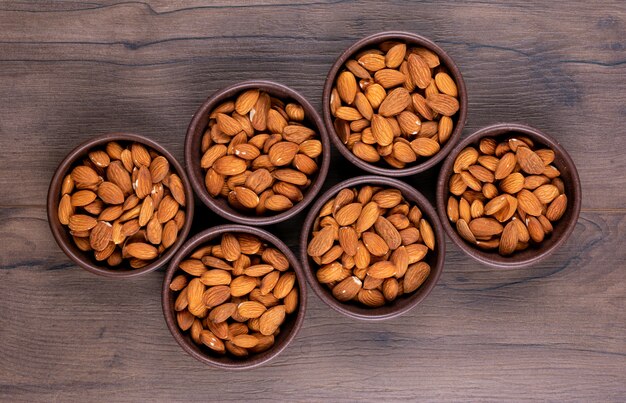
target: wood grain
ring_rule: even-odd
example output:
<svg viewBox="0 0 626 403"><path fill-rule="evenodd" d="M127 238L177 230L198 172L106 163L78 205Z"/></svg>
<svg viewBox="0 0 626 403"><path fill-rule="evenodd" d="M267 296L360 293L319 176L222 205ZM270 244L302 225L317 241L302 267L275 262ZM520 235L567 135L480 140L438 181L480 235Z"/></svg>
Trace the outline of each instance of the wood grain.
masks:
<svg viewBox="0 0 626 403"><path fill-rule="evenodd" d="M5 1L0 4L0 134L0 184L0 401L63 401L284 400L288 401L421 400L534 400L623 401L626 396L626 282L624 278L626 218L626 132L624 128L626 80L626 2L615 0L598 2L496 1L355 2L338 0L262 1L102 1L92 2L70 1ZM469 90L469 116L465 134L490 123L506 121L528 123L550 134L565 146L577 164L583 187L583 212L573 236L553 257L529 269L496 270L479 265L449 243L445 270L434 292L419 307L400 318L375 324L356 322L333 312L311 293L305 325L293 344L273 362L256 370L231 374L210 369L183 353L168 332L160 310L161 271L133 280L115 281L97 277L76 268L53 242L45 216L45 194L54 169L71 148L97 134L122 130L152 136L182 161L183 139L191 116L206 97L223 86L245 79L261 78L279 81L300 91L319 109L325 75L340 52L360 37L383 30L407 30L430 37L444 47L459 64ZM326 187L361 173L335 152ZM289 222L269 227L296 251L299 215ZM406 181L433 199L437 168ZM223 222L199 206L194 231Z"/></svg>

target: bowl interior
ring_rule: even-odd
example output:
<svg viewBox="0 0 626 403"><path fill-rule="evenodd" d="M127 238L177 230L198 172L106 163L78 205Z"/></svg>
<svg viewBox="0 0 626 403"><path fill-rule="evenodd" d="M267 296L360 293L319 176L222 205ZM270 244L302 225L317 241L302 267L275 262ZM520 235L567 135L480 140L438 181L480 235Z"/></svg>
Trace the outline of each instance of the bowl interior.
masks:
<svg viewBox="0 0 626 403"><path fill-rule="evenodd" d="M243 369L258 366L268 361L280 353L296 335L304 320L306 304L306 288L302 269L298 261L289 248L275 236L258 228L236 225L221 225L200 233L189 240L178 252L171 261L168 268L163 282L162 293L162 303L163 311L168 327L178 344L189 354L200 361L213 366L228 369ZM182 332L177 323L175 316L174 305L177 293L169 289L169 285L178 271L178 265L198 247L218 240L225 233L243 233L256 235L266 243L280 250L288 259L292 268L296 273L299 296L299 302L297 311L287 316L285 321L280 328L280 332L275 338L275 343L273 347L261 353L251 355L246 358L239 358L216 354L206 347L197 345L191 338L188 332Z"/></svg>
<svg viewBox="0 0 626 403"><path fill-rule="evenodd" d="M248 81L233 85L217 92L208 99L195 114L188 129L185 147L186 168L195 191L204 204L225 218L239 223L248 224L265 225L282 221L296 214L309 204L322 186L325 179L330 161L330 145L324 124L314 108L302 95L287 87L277 83L266 81ZM205 173L200 165L202 156L201 147L202 137L208 126L210 112L223 102L234 98L242 92L249 89L260 89L281 100L286 104L293 101L299 104L303 107L305 114L304 124L318 132L318 138L322 143L323 151L318 160L319 171L311 177L311 185L303 191L305 197L290 209L280 213L263 216L254 216L245 214L231 207L224 197L212 197L207 191L204 183Z"/></svg>
<svg viewBox="0 0 626 403"><path fill-rule="evenodd" d="M467 253L483 263L503 267L519 267L531 264L549 255L559 246L564 243L575 227L580 212L581 198L580 180L572 159L559 143L536 129L524 125L506 124L500 124L481 129L464 140L454 149L442 168L437 191L437 202L440 218L446 231L453 241ZM498 140L514 136L516 133L530 138L535 143L535 147L541 146L551 148L555 153L555 159L552 165L556 167L561 173L560 177L564 183L568 205L565 213L559 221L553 223L554 231L544 239L540 245L532 245L524 251L516 252L510 256L502 256L496 251L485 251L473 246L462 239L451 224L447 217L446 206L449 195L449 179L452 174L453 163L459 152L466 147L478 144L483 137L494 137Z"/></svg>
<svg viewBox="0 0 626 403"><path fill-rule="evenodd" d="M372 173L389 176L406 176L427 170L443 160L459 140L467 119L467 106L468 102L466 88L462 75L458 67L451 57L439 46L427 38L407 32L391 32L376 33L357 42L344 51L331 68L329 72L324 86L323 99L323 117L331 140L343 156L354 164L367 171ZM454 125L453 131L448 140L438 153L417 163L401 169L392 168L382 162L374 163L369 163L355 156L342 142L336 132L333 123L334 119L330 111L330 96L337 76L344 68L344 63L360 52L372 48L385 41L396 41L403 42L410 46L417 46L427 48L439 56L441 64L445 66L456 83L458 88L460 105L459 110L452 118Z"/></svg>
<svg viewBox="0 0 626 403"><path fill-rule="evenodd" d="M55 172L50 185L47 204L49 225L56 241L63 251L76 263L85 269L94 273L111 277L131 277L152 271L160 267L170 259L185 240L190 230L193 217L193 193L185 172L183 168L171 154L157 143L145 137L128 133L114 133L99 136L80 145L69 153L61 163ZM96 148L102 149L110 141L116 141L123 145L135 142L143 144L167 158L171 166L171 170L179 175L184 186L187 203L185 207L185 223L182 229L178 234L178 239L160 258L142 268L134 269L127 265L126 259L120 266L114 267L107 266L106 261L97 261L92 252L85 252L79 249L74 242L68 228L60 223L58 217L58 208L60 200L60 193L63 179L77 163L87 157L89 152Z"/></svg>
<svg viewBox="0 0 626 403"><path fill-rule="evenodd" d="M311 208L303 226L300 242L301 257L307 279L315 292L322 300L336 310L348 316L359 319L372 320L388 319L405 313L424 299L434 288L442 272L445 254L445 240L439 219L434 209L423 195L410 186L398 180L373 176L364 176L350 179L340 183L330 189L316 201L315 205ZM336 299L329 288L318 282L315 274L319 266L307 253L307 247L310 240L314 222L322 206L329 200L335 197L339 191L345 188L359 187L364 185L368 185L399 189L404 197L409 203L417 205L431 225L435 236L436 243L435 250L429 252L424 260L431 266L431 273L425 282L413 293L400 296L390 303L378 308L367 308L352 302L343 303Z"/></svg>

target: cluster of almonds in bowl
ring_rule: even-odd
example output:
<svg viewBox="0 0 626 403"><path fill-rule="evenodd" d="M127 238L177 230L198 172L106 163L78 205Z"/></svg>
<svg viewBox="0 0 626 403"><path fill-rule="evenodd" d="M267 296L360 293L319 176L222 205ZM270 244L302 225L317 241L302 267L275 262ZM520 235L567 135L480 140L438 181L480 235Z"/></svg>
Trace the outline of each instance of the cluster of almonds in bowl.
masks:
<svg viewBox="0 0 626 403"><path fill-rule="evenodd" d="M324 152L326 135L321 120L313 108L295 91L274 83L259 81L250 81L227 88L210 97L196 114L188 131L186 150L187 159L193 162L188 167L196 189L201 199L217 213L235 221L250 224L263 224L276 222L289 217L304 208L321 186L325 177L329 161Z"/></svg>
<svg viewBox="0 0 626 403"><path fill-rule="evenodd" d="M306 273L310 283L319 296L333 307L348 315L366 319L378 319L398 314L429 292L438 277L443 265L443 244L440 224L433 209L417 191L402 182L378 177L358 177L339 184L322 196L311 210L304 225L301 239L302 259L308 267Z"/></svg>
<svg viewBox="0 0 626 403"><path fill-rule="evenodd" d="M180 167L171 167L172 158L163 149L157 150L157 145L144 138L128 134L112 135L85 143L70 155L78 154L75 161L71 156L64 162L65 168L58 171L57 176L63 171L69 172L53 182L60 188L56 196L52 187L49 197L59 197L55 220L50 223L58 240L69 238L74 245L71 250L64 244L81 265L101 274L126 275L156 268L165 254L176 242L181 243L188 231L191 223L187 203L191 190ZM67 234L60 231L57 223L66 228ZM77 248L82 254L74 253Z"/></svg>
<svg viewBox="0 0 626 403"><path fill-rule="evenodd" d="M451 59L433 43L418 36L374 35L356 44L339 59L331 71L325 90L325 117L337 136L333 139L342 153L356 164L371 172L392 175L416 173L429 167L442 159L446 153L441 151L442 147L449 143L453 144L460 134L465 118L465 91L461 76Z"/></svg>
<svg viewBox="0 0 626 403"><path fill-rule="evenodd" d="M179 251L170 264L163 286L163 308L170 330L181 346L203 361L220 366L233 366L252 365L259 360L265 360L278 353L294 335L301 323L304 313L304 290L298 279L300 269L292 254L283 243L267 232L253 228L233 225L226 225L210 229L194 237Z"/></svg>
<svg viewBox="0 0 626 403"><path fill-rule="evenodd" d="M497 124L479 130L460 143L441 169L437 191L437 204L444 227L454 242L471 256L482 262L500 267L518 267L525 266L547 256L561 244L573 230L580 210L580 182L573 162L562 146L545 134L528 126L513 124Z"/></svg>
<svg viewBox="0 0 626 403"><path fill-rule="evenodd" d="M565 212L567 205L564 182L559 178L561 172L552 165L555 155L552 149L534 147L534 143L529 137L514 135L498 140L490 136L481 139L477 148L471 146L462 150L455 160L453 169L455 173L450 177L449 190L452 195L448 198L447 211L449 220L455 224L458 234L468 242L483 249L493 249L505 256L527 248L532 243L538 244L553 231L553 223L559 220Z"/></svg>

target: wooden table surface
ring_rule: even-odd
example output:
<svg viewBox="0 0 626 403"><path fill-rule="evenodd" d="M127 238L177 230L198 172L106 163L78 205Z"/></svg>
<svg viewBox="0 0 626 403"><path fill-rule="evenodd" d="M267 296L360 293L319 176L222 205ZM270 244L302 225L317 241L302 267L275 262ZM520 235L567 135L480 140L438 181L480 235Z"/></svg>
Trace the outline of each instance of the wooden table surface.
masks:
<svg viewBox="0 0 626 403"><path fill-rule="evenodd" d="M489 1L362 2L333 0L265 1L254 5L246 1L65 1L47 2L25 0L0 2L0 182L0 398L5 401L67 401L342 400L545 400L618 401L626 399L626 129L626 3L622 1ZM449 52L463 71L469 94L469 114L465 135L482 126L500 121L528 123L550 134L565 146L577 164L583 187L583 208L577 227L565 246L544 262L522 270L498 270L479 265L448 241L445 270L438 284L426 301L399 319L366 324L335 313L310 292L304 326L292 344L276 359L259 369L235 373L211 369L185 354L168 332L160 308L161 270L133 280L106 280L79 269L58 249L47 226L45 198L50 178L59 161L77 144L100 133L125 130L152 137L183 160L183 141L189 120L202 101L217 89L244 79L271 79L294 87L321 110L322 87L329 67L342 50L365 35L384 30L405 30L431 37ZM361 173L335 152L327 186ZM301 216L270 229L294 249ZM409 183L432 198L437 169L409 179ZM196 231L223 222L200 207L197 215Z"/></svg>

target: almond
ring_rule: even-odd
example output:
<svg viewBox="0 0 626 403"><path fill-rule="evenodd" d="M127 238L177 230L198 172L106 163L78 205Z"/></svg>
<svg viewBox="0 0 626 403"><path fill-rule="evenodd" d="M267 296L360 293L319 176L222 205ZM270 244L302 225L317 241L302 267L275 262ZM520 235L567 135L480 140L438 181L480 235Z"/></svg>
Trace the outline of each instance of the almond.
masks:
<svg viewBox="0 0 626 403"><path fill-rule="evenodd" d="M276 211L278 212L287 210L293 206L293 203L286 197L282 195L272 195L267 198L264 204L267 209L272 211Z"/></svg>
<svg viewBox="0 0 626 403"><path fill-rule="evenodd" d="M388 117L393 116L398 114L410 105L412 101L409 93L405 88L399 87L389 92L384 100L380 105L378 112L381 116Z"/></svg>
<svg viewBox="0 0 626 403"><path fill-rule="evenodd" d="M164 197L162 201L160 202L158 210L156 214L160 223L164 224L165 223L173 218L179 210L180 206L170 195Z"/></svg>
<svg viewBox="0 0 626 403"><path fill-rule="evenodd" d="M132 160L135 166L139 168L142 167L148 168L151 163L151 157L146 147L141 144L137 143L133 143L131 147L131 154Z"/></svg>
<svg viewBox="0 0 626 403"><path fill-rule="evenodd" d="M275 144L270 148L268 153L271 163L275 166L280 166L289 165L293 160L299 149L298 144L288 141L283 141Z"/></svg>
<svg viewBox="0 0 626 403"><path fill-rule="evenodd" d="M542 204L550 204L560 194L559 189L555 186L550 184L546 184L539 187L532 192Z"/></svg>
<svg viewBox="0 0 626 403"><path fill-rule="evenodd" d="M505 178L512 173L515 167L516 162L516 158L514 154L509 152L503 155L500 160L497 164L494 176L496 180L504 179Z"/></svg>
<svg viewBox="0 0 626 403"><path fill-rule="evenodd" d="M398 43L392 47L388 50L385 56L385 63L387 67L392 68L396 68L400 66L404 59L406 52L406 45L403 43Z"/></svg>
<svg viewBox="0 0 626 403"><path fill-rule="evenodd" d="M285 320L286 312L284 305L278 305L267 310L260 318L259 325L259 329L260 333L267 336L272 335Z"/></svg>
<svg viewBox="0 0 626 403"><path fill-rule="evenodd" d="M541 215L543 207L541 203L537 197L531 192L523 188L517 195L517 199L520 210L521 209L526 213L533 216L537 216Z"/></svg>
<svg viewBox="0 0 626 403"><path fill-rule="evenodd" d="M334 297L340 301L345 302L350 300L354 298L362 288L362 281L354 276L350 276L339 283L333 287L332 292Z"/></svg>
<svg viewBox="0 0 626 403"><path fill-rule="evenodd" d="M84 231L88 231L95 227L97 223L96 219L90 216L81 214L76 214L69 217L68 224L70 230L77 232Z"/></svg>
<svg viewBox="0 0 626 403"><path fill-rule="evenodd" d="M220 305L213 308L209 314L209 321L216 323L221 323L227 321L237 310L237 305L230 302L225 303Z"/></svg>
<svg viewBox="0 0 626 403"><path fill-rule="evenodd" d="M566 210L567 206L567 198L565 194L561 194L552 201L547 209L546 214L546 218L551 221L558 221L562 217Z"/></svg>
<svg viewBox="0 0 626 403"><path fill-rule="evenodd" d="M152 160L149 168L152 180L155 183L163 181L169 172L169 163L165 157L161 156L158 156Z"/></svg>
<svg viewBox="0 0 626 403"><path fill-rule="evenodd" d="M388 252L389 248L388 244L378 235L374 233L370 232L366 232L362 234L363 242L365 246L372 255L377 256L383 256Z"/></svg>
<svg viewBox="0 0 626 403"><path fill-rule="evenodd" d="M231 295L231 288L226 285L218 285L207 288L202 294L201 301L206 307L210 309L220 305L227 301Z"/></svg>
<svg viewBox="0 0 626 403"><path fill-rule="evenodd" d="M517 161L520 165L521 169L527 173L537 175L542 173L545 169L545 165L542 159L534 152L527 147L518 147L516 153Z"/></svg>
<svg viewBox="0 0 626 403"><path fill-rule="evenodd" d="M431 268L427 263L423 262L419 262L409 266L406 273L404 277L403 285L403 289L404 293L411 293L416 290L425 282L428 277L430 273Z"/></svg>
<svg viewBox="0 0 626 403"><path fill-rule="evenodd" d="M282 299L286 297L290 293L293 288L295 283L296 277L294 272L288 272L281 275L281 276L273 289L273 295L278 299Z"/></svg>
<svg viewBox="0 0 626 403"><path fill-rule="evenodd" d="M260 93L258 89L250 89L240 94L237 98L235 102L235 111L241 115L245 115L249 113L251 109L255 106L259 97Z"/></svg>
<svg viewBox="0 0 626 403"><path fill-rule="evenodd" d="M338 75L337 82L337 88L340 98L347 104L352 104L355 98L357 90L357 85L356 80L353 74L349 71L345 71Z"/></svg>
<svg viewBox="0 0 626 403"><path fill-rule="evenodd" d="M106 222L99 221L90 232L90 245L93 250L98 251L102 251L106 249L112 239L112 225Z"/></svg>
<svg viewBox="0 0 626 403"><path fill-rule="evenodd" d="M380 261L373 264L369 267L367 271L367 275L374 278L383 279L391 277L395 275L397 271L396 267L392 262L388 261Z"/></svg>
<svg viewBox="0 0 626 403"><path fill-rule="evenodd" d="M237 175L245 171L247 166L245 160L231 155L227 155L217 159L213 165L213 169L220 175Z"/></svg>
<svg viewBox="0 0 626 403"><path fill-rule="evenodd" d="M392 88L402 84L406 81L406 76L401 72L397 70L393 69L382 69L375 73L375 81L385 88Z"/></svg>
<svg viewBox="0 0 626 403"><path fill-rule="evenodd" d="M408 57L408 67L410 76L413 83L419 88L424 89L429 85L432 79L430 68L424 59L415 53L411 53Z"/></svg>
<svg viewBox="0 0 626 403"><path fill-rule="evenodd" d="M386 67L385 61L385 57L379 54L369 53L364 55L358 59L358 63L366 69L372 72L377 71Z"/></svg>
<svg viewBox="0 0 626 403"><path fill-rule="evenodd" d="M504 256L512 254L514 252L518 242L518 234L516 225L514 222L510 222L505 226L501 236L499 246L499 253Z"/></svg>
<svg viewBox="0 0 626 403"><path fill-rule="evenodd" d="M74 168L71 173L71 178L76 184L87 185L93 185L97 184L100 180L99 175L92 168L82 165L81 165Z"/></svg>
<svg viewBox="0 0 626 403"><path fill-rule="evenodd" d="M375 147L371 146L371 145L360 142L356 142L353 147L352 151L357 157L367 162L374 163L380 161L380 156Z"/></svg>
<svg viewBox="0 0 626 403"><path fill-rule="evenodd" d="M427 97L426 102L429 107L435 112L439 113L445 116L451 116L458 112L459 108L459 103L457 99L449 95L443 94L432 94Z"/></svg>
<svg viewBox="0 0 626 403"><path fill-rule="evenodd" d="M230 292L232 296L237 297L243 296L249 294L256 286L256 279L252 277L246 276L239 276L232 280L230 286Z"/></svg>
<svg viewBox="0 0 626 403"><path fill-rule="evenodd" d="M486 218L482 217L480 218L474 219L469 222L469 227L472 233L477 237L490 237L494 235L498 235L502 233L503 229L502 225L496 220L492 218Z"/></svg>
<svg viewBox="0 0 626 403"><path fill-rule="evenodd" d="M388 145L392 143L394 137L392 128L390 124L385 117L375 114L372 118L372 133L376 142L380 145L384 146Z"/></svg>
<svg viewBox="0 0 626 403"><path fill-rule="evenodd" d="M154 259L159 255L157 250L154 246L144 243L140 242L137 242L126 245L125 249L129 256L144 260L150 260Z"/></svg>
<svg viewBox="0 0 626 403"><path fill-rule="evenodd" d="M313 239L309 242L307 250L308 255L314 257L321 256L328 251L331 247L334 241L334 231L332 227L324 227L314 235Z"/></svg>

